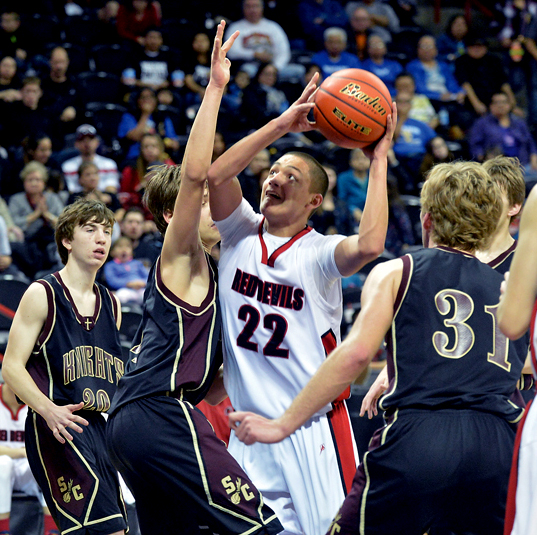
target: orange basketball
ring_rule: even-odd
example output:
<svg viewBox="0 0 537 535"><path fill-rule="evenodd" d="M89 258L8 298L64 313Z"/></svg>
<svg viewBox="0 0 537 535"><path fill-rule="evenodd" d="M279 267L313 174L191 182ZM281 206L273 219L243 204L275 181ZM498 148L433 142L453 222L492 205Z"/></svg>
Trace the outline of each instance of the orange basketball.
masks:
<svg viewBox="0 0 537 535"><path fill-rule="evenodd" d="M381 138L385 133L387 121L387 117L391 112L392 99L386 85L373 73L360 69L344 69L334 73L323 81L315 97L314 116L318 129L327 139L344 148L363 148Z"/></svg>

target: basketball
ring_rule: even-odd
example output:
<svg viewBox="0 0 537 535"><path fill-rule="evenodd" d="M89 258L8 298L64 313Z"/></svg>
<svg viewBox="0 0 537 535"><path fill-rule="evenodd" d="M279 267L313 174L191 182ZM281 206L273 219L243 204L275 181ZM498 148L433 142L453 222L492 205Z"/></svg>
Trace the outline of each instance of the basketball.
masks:
<svg viewBox="0 0 537 535"><path fill-rule="evenodd" d="M320 86L315 97L315 105L313 111L318 130L330 141L341 147L351 149L365 147L375 142L383 136L386 130L387 118L391 113L392 99L389 91L381 79L372 73L361 69L343 69L334 73L325 79Z"/></svg>

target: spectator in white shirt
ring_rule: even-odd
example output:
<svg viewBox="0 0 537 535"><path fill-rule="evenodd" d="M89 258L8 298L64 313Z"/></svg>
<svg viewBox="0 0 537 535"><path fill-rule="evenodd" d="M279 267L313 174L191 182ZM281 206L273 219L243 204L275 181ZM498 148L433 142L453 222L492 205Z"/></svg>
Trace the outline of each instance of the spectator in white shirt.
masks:
<svg viewBox="0 0 537 535"><path fill-rule="evenodd" d="M65 161L62 165L62 169L65 179L66 185L70 193L75 193L82 190L78 180L78 169L83 162L92 162L98 167L100 179L98 189L104 191L111 193L116 193L119 188L119 174L116 162L109 158L104 157L96 153L100 140L96 130L92 125L84 124L77 128L76 132L77 136L75 143L75 147L80 153L80 155Z"/></svg>
<svg viewBox="0 0 537 535"><path fill-rule="evenodd" d="M263 0L243 0L242 6L244 18L228 25L226 33L226 38L239 29L240 34L228 54L229 59L233 62L246 64L246 68L252 63L252 67L249 72L250 76L254 77L260 63L273 63L280 73L284 72L291 59L291 53L289 40L283 28L277 23L264 17L263 12L264 8Z"/></svg>

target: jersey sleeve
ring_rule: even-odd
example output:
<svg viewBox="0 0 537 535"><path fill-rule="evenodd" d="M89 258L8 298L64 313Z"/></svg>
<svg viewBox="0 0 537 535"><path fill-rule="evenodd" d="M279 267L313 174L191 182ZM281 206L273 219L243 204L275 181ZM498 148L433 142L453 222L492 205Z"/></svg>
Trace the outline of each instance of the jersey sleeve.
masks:
<svg viewBox="0 0 537 535"><path fill-rule="evenodd" d="M222 248L227 248L232 247L238 243L244 237L257 232L263 217L255 212L249 203L243 198L241 203L232 214L225 219L215 222L221 236L221 244Z"/></svg>

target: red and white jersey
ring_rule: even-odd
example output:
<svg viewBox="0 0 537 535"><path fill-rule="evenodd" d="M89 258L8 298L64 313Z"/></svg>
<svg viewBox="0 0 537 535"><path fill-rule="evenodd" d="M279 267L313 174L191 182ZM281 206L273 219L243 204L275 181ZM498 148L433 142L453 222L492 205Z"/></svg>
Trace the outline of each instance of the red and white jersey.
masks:
<svg viewBox="0 0 537 535"><path fill-rule="evenodd" d="M3 385L0 384L0 446L4 446L16 448L25 447L24 435L25 423L28 408L26 405L20 405L16 413L13 413L9 407L3 402L2 391Z"/></svg>
<svg viewBox="0 0 537 535"><path fill-rule="evenodd" d="M322 236L308 226L292 238L281 238L267 233L263 227L263 216L256 214L245 200L227 219L216 223L222 238L219 268L219 290L223 317L224 367L224 380L227 392L235 409L253 411L269 418L280 417L340 340L340 325L342 317L342 294L340 280L341 276L335 262L334 250L345 236ZM325 414L332 406L328 405L317 414Z"/></svg>

